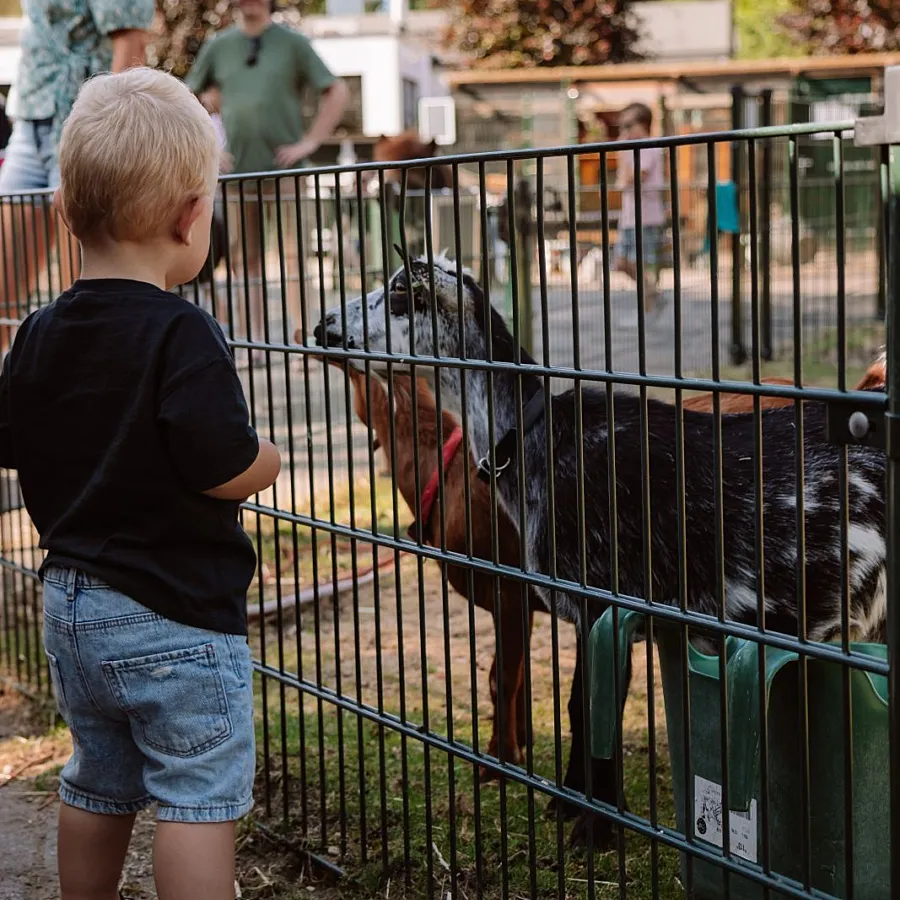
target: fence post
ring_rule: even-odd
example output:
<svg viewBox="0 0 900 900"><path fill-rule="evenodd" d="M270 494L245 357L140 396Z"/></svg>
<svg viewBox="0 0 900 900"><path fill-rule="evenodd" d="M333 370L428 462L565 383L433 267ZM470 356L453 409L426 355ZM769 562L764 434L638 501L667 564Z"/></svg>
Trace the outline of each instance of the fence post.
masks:
<svg viewBox="0 0 900 900"><path fill-rule="evenodd" d="M531 261L533 252L532 217L532 193L529 180L525 177L520 177L517 181L515 189L515 216L514 223L516 247L516 272L517 294L516 300L519 313L522 346L527 350L529 354L533 354L533 330Z"/></svg>
<svg viewBox="0 0 900 900"><path fill-rule="evenodd" d="M888 266L889 255L889 225L890 211L889 194L886 190L880 175L876 191L876 200L878 208L876 235L876 243L878 258L878 268L876 314L879 319L885 321L887 306ZM882 166L881 158L877 151L875 155L876 167L880 173Z"/></svg>
<svg viewBox="0 0 900 900"><path fill-rule="evenodd" d="M732 141L731 154L731 176L734 184L738 213L738 230L731 235L732 263L731 312L731 342L730 353L732 364L739 365L745 361L746 354L743 342L743 333L741 309L742 271L743 256L741 243L742 211L740 174L742 157L742 144L738 141ZM743 106L745 97L742 85L735 85L731 87L732 101L732 129L737 130L743 126Z"/></svg>
<svg viewBox="0 0 900 900"><path fill-rule="evenodd" d="M767 139L762 142L761 163L762 172L758 182L761 186L759 226L761 245L759 249L759 259L762 272L761 314L761 355L764 360L772 360L774 355L773 348L771 294L771 204L772 156L771 139ZM761 126L772 126L772 89L766 89L761 92Z"/></svg>
<svg viewBox="0 0 900 900"><path fill-rule="evenodd" d="M888 409L885 426L887 459L886 513L887 635L889 668L890 810L891 831L888 851L891 861L891 896L900 895L900 262L895 251L900 244L900 193L897 189L900 176L890 171L890 144L900 146L900 65L885 69L884 90L885 111L883 115L856 119L855 142L858 146L881 147L881 195L885 208L886 285Z"/></svg>

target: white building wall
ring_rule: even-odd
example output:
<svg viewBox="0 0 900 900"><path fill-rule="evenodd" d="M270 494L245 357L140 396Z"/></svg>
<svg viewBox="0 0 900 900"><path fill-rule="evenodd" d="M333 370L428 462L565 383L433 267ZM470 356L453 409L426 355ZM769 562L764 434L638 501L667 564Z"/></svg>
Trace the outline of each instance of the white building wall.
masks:
<svg viewBox="0 0 900 900"><path fill-rule="evenodd" d="M366 135L396 134L402 130L402 97L399 53L397 40L390 36L360 36L312 39L313 47L334 73L339 76L362 76L363 130Z"/></svg>
<svg viewBox="0 0 900 900"><path fill-rule="evenodd" d="M447 96L449 91L444 81L435 70L431 55L417 45L411 46L401 42L399 49L401 77L409 78L419 84L419 97Z"/></svg>
<svg viewBox="0 0 900 900"><path fill-rule="evenodd" d="M316 51L337 76L362 76L363 129L366 136L395 135L403 130L403 79L407 78L419 85L419 97L444 96L448 94L447 87L435 72L431 55L418 44L410 44L393 35L335 36L311 39Z"/></svg>

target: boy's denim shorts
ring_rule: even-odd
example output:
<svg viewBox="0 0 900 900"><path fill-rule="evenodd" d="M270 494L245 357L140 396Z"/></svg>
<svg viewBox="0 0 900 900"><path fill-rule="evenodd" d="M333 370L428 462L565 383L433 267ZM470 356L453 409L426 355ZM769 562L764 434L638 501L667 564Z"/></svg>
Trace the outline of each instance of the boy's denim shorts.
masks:
<svg viewBox="0 0 900 900"><path fill-rule="evenodd" d="M157 801L159 820L195 823L227 822L240 818L251 809L255 759L251 655L245 638L179 624L155 613L97 579L76 570L50 567L45 571L43 597L46 652L59 710L72 732L74 751L60 774L60 797L65 804L96 814L131 815Z"/></svg>
<svg viewBox="0 0 900 900"><path fill-rule="evenodd" d="M661 262L663 239L663 227L656 225L648 225L642 227L642 260L644 265L649 268L657 266ZM616 259L632 262L636 262L637 256L636 228L620 228L615 251Z"/></svg>

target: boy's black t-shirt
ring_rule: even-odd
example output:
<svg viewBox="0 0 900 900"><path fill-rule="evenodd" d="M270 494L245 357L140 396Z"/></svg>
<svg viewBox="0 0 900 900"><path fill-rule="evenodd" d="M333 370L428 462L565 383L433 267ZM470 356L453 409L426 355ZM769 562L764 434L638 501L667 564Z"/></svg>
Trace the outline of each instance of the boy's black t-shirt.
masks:
<svg viewBox="0 0 900 900"><path fill-rule="evenodd" d="M252 465L259 450L234 362L219 325L208 314L182 298L140 281L104 279L78 281L54 302L30 315L21 325L0 377L0 466L17 469L24 501L48 554L44 563L75 567L100 578L148 608L175 621L224 633L246 634L246 592L255 571L255 551L238 520L239 503L214 499L201 493L231 480Z"/></svg>

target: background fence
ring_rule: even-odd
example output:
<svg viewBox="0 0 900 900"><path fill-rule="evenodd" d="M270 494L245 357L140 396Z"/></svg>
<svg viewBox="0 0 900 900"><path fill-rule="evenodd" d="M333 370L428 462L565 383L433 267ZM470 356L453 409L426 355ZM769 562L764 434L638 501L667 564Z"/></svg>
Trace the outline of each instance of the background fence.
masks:
<svg viewBox="0 0 900 900"><path fill-rule="evenodd" d="M230 245L216 277L183 289L186 296L212 310L232 341L256 429L279 445L287 462L275 487L245 504L243 519L261 560L249 600L256 667L260 757L257 815L327 871L345 874L360 896L523 897L890 896L886 881L869 889L866 872L886 872L889 781L878 796L859 786L866 772L888 772L886 656L851 643L849 567L861 551L848 527L840 531L844 615L831 643L752 630L719 616L692 619L685 596L648 598L551 571L527 572L500 555L521 547L494 504L472 506L478 482L466 471L463 494L445 495L431 543L405 537L445 433L426 436L429 411L419 403L387 429L392 468L357 415L347 372L324 364L311 332L325 313L383 285L398 263L391 244L465 262L538 362L532 369L554 390L615 384L642 402L640 456L648 454L647 399L676 400L673 390L736 389L805 399L804 406L842 401L886 339L878 294L886 276L882 196L887 166L856 176L846 170L850 124L818 125L819 146L830 151L830 174L805 175L800 151L812 127L666 139L670 256L661 280L666 309L656 318L640 315L638 291L610 267L616 224L611 176L613 153L637 153L649 143L448 159L453 190L410 189L415 167L403 166L395 192L379 169L369 196L364 169L325 169L266 183L229 178L221 185ZM536 584L605 608L635 611L654 616L643 628L682 673L664 685L646 643L635 650L631 693L620 717L614 716L616 797L596 799L579 755L590 756L598 709L582 702L565 725L570 685L589 695L600 672L578 664L590 638L533 599ZM4 594L0 603L0 663L17 681L43 690L48 686L40 642L37 538L22 508L0 514ZM771 754L776 733L762 710L761 756L737 757L728 727L730 660L745 639L800 656L778 725L802 752L782 771ZM503 660L517 649L496 639L513 623L526 632L530 602L538 612L522 654L515 755L486 745L494 725L502 737L512 708L490 699L513 689ZM727 772L749 758L763 761L750 791L756 802L724 820L732 789ZM778 845L779 790L794 799L793 861L783 867ZM842 450L831 514L847 521L855 456ZM56 293L47 280L20 294L9 324ZM721 492L709 512L719 531L709 564L723 571L724 498ZM24 273L37 236L53 233L52 219L36 217L14 271ZM568 847L569 815L588 812L581 839L603 853ZM650 503L646 457L637 495L619 498L621 514ZM853 728L872 712L873 745L884 758L863 754ZM566 513L585 554L591 541L581 501ZM576 176L582 154L598 158L598 188L584 188ZM691 778L695 750L706 742L715 777ZM884 394L850 397L875 423L886 404ZM688 673L697 670L714 683L714 699L700 701ZM447 546L452 509L463 510L463 545ZM836 821L840 833L823 852L817 819ZM719 234L731 199L740 227L735 240ZM796 387L760 388L759 374L791 375ZM794 494L802 520L807 482L798 461ZM605 449L592 448L579 465L607 470ZM823 737L814 696L830 711L835 730ZM732 192L717 177L723 151L733 163ZM748 500L761 489L762 461L742 487ZM713 737L694 731L698 712L717 726ZM398 410L402 390L389 378L389 409ZM685 472L697 466L679 445L672 448ZM818 666L834 674L837 693L829 696ZM816 604L797 575L801 609ZM871 685L876 697L860 695L855 672ZM251 264L253 235L261 248L259 270ZM825 788L838 798L830 807L818 804ZM696 657L686 641L706 635ZM868 812L858 806L862 797L879 797ZM717 417L715 447L727 443ZM777 770L794 785L766 781ZM570 744L575 777L564 773Z"/></svg>

